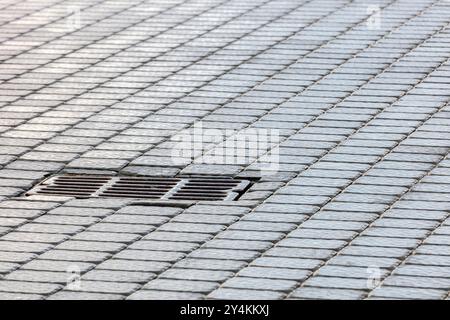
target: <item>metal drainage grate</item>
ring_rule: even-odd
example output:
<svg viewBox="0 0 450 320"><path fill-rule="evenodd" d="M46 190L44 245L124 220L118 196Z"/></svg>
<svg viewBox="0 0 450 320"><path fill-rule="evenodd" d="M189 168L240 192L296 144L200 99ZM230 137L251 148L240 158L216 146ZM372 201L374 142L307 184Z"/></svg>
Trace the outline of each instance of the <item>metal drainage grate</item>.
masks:
<svg viewBox="0 0 450 320"><path fill-rule="evenodd" d="M212 201L223 200L236 200L241 194L247 190L250 185L250 181L237 179L226 177L182 177L178 178L144 177L128 177L100 176L76 175L62 175L47 179L27 193L27 195L45 195L70 196L79 198L100 197L111 197L168 200L208 200Z"/></svg>

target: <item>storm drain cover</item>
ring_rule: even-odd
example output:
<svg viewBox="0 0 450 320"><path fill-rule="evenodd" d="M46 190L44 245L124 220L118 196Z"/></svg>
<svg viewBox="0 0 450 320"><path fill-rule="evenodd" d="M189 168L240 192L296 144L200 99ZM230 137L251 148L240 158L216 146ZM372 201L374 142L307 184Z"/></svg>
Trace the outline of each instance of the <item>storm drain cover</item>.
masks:
<svg viewBox="0 0 450 320"><path fill-rule="evenodd" d="M77 175L63 175L50 178L44 181L27 193L28 196L33 195L39 195L68 196L80 198L99 197L133 198L146 199L175 200L209 200L213 201L222 200L236 200L250 185L250 181L246 180L235 179L230 177L159 177L99 176Z"/></svg>

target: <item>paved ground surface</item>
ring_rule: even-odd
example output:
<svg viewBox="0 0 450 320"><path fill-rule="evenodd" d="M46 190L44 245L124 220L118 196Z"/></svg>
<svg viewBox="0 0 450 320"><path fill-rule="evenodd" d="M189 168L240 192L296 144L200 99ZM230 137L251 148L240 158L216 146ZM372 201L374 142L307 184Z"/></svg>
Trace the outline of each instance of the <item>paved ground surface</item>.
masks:
<svg viewBox="0 0 450 320"><path fill-rule="evenodd" d="M232 0L77 0L0 0L0 299L180 299L226 298L231 299L340 299L417 298L448 299L450 286L450 138L450 0L254 0L250 1ZM53 197L23 197L23 193L45 177L62 171L176 176L180 173L258 176L253 160L236 165L204 164L172 165L169 156L173 145L169 138L200 121L209 129L280 128L280 172L263 177L239 201L187 203L185 208L131 199L73 199Z"/></svg>

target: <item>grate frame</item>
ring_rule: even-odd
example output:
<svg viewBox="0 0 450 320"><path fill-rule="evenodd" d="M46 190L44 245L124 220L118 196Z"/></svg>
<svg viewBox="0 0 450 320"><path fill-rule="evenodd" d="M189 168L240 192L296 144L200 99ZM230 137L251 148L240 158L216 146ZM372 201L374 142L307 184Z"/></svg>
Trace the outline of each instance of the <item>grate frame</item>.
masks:
<svg viewBox="0 0 450 320"><path fill-rule="evenodd" d="M139 199L162 200L209 201L236 201L251 185L253 181L225 176L183 176L175 177L129 176L83 175L62 174L48 178L38 184L25 194L27 196L63 196L79 198L120 198Z"/></svg>

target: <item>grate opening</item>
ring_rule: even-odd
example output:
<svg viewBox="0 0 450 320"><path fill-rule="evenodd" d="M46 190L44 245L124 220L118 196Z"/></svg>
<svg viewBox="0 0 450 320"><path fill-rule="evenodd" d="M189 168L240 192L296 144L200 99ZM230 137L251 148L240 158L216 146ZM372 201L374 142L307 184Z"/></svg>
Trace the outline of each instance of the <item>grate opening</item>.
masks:
<svg viewBox="0 0 450 320"><path fill-rule="evenodd" d="M166 200L184 200L205 201L236 200L246 191L251 184L249 180L236 179L229 177L175 177L162 178L160 177L137 177L70 175L63 175L50 178L44 181L25 194L28 196L37 195L70 196L78 198L103 197L120 198L155 199Z"/></svg>

